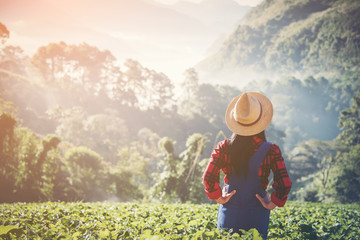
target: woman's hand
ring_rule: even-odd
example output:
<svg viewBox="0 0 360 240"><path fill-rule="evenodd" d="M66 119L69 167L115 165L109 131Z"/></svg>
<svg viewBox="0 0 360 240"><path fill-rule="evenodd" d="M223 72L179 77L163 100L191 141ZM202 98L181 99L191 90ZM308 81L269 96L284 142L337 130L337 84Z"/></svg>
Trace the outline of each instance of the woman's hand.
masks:
<svg viewBox="0 0 360 240"><path fill-rule="evenodd" d="M223 204L227 203L230 199L236 192L236 190L234 190L230 193L228 193L227 194L226 189L224 186L222 192L222 197L221 197L217 199L216 200L218 204Z"/></svg>
<svg viewBox="0 0 360 240"><path fill-rule="evenodd" d="M263 206L265 208L269 210L273 210L276 206L273 202L272 203L268 192L266 192L266 194L264 198L263 199L260 195L256 194L256 196Z"/></svg>

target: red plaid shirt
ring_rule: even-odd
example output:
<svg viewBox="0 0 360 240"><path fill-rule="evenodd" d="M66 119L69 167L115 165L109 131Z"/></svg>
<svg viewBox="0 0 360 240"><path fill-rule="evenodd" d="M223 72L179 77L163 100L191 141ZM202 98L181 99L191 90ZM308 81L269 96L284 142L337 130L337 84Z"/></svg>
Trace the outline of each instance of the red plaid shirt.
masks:
<svg viewBox="0 0 360 240"><path fill-rule="evenodd" d="M274 177L274 181L272 187L275 191L271 195L271 201L275 204L280 207L284 206L292 184L288 175L279 147L275 144L271 144L270 148L266 155L266 156L259 169L259 176L263 189L266 189L269 183L268 178L271 169L273 171ZM203 175L203 182L205 186L205 191L209 198L210 199L217 199L222 196L222 191L220 187L219 179L220 169L225 173L224 182L228 184L233 168L230 163L229 144L229 140L227 139L218 143L217 147L213 150L210 161ZM263 142L263 140L255 136L252 138L252 143L254 147L254 153L260 147Z"/></svg>

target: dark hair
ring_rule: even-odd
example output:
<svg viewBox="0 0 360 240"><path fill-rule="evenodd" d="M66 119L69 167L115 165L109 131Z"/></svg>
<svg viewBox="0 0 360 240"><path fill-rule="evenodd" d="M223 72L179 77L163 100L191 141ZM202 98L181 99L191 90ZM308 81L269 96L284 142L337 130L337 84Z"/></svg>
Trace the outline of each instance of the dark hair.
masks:
<svg viewBox="0 0 360 240"><path fill-rule="evenodd" d="M239 175L243 175L247 177L249 165L249 161L252 156L254 152L254 146L252 146L251 141L253 137L254 136L256 136L260 138L264 141L266 141L266 137L264 131L252 136L243 136L233 133L230 139L229 146L230 158L230 162L234 169L236 174Z"/></svg>

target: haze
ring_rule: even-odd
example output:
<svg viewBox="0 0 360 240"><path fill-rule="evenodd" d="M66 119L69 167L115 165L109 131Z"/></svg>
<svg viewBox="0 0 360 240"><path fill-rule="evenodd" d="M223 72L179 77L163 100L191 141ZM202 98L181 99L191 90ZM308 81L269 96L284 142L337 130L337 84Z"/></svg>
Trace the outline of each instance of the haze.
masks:
<svg viewBox="0 0 360 240"><path fill-rule="evenodd" d="M23 0L0 0L2 21L10 31L10 38L6 44L20 46L30 57L40 47L52 42L58 42L63 41L69 44L76 44L84 42L97 47L102 50L107 48L121 63L130 58L136 60L147 67L166 74L175 82L182 81L184 71L193 66L218 48L227 35L233 30L241 18L252 8L248 5L242 5L238 3L249 4L249 1L220 0L186 1L177 1L173 5L174 1L156 0L107 0L103 1L87 0L35 0L31 1Z"/></svg>
<svg viewBox="0 0 360 240"><path fill-rule="evenodd" d="M10 38L6 43L10 45L17 45L24 49L26 54L31 55L40 47L52 42L64 41L69 44L85 42L101 49L109 49L120 62L130 58L141 62L144 66L164 73L176 82L182 80L184 71L188 68L193 66L218 48L227 35L231 32L242 17L251 9L249 1L220 0L186 1L146 0L126 0L118 1L114 0L96 1L79 0L75 1L67 0L0 0L2 21L10 31ZM254 5L260 1L250 1Z"/></svg>

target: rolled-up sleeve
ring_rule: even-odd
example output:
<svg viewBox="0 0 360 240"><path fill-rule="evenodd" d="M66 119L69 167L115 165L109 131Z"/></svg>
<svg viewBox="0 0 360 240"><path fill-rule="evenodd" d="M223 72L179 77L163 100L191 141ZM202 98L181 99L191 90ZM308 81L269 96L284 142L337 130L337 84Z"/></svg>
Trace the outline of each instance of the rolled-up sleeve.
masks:
<svg viewBox="0 0 360 240"><path fill-rule="evenodd" d="M270 149L272 158L271 161L271 168L274 174L274 182L272 186L274 190L274 191L271 196L271 201L279 207L283 207L285 204L287 200L287 195L289 194L292 184L292 183L289 177L281 152L279 148L276 144L272 144L271 148Z"/></svg>
<svg viewBox="0 0 360 240"><path fill-rule="evenodd" d="M222 191L220 187L219 176L220 178L220 168L221 170L223 164L222 161L222 149L225 142L226 141L221 141L223 142L219 142L219 143L213 151L211 155L211 157L207 167L203 175L203 182L205 186L205 191L209 199L217 199L222 196Z"/></svg>

